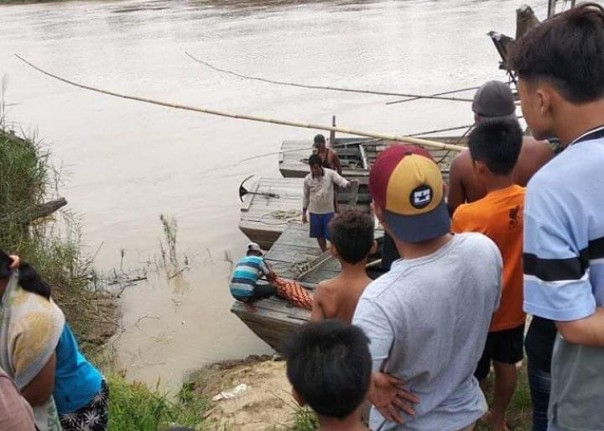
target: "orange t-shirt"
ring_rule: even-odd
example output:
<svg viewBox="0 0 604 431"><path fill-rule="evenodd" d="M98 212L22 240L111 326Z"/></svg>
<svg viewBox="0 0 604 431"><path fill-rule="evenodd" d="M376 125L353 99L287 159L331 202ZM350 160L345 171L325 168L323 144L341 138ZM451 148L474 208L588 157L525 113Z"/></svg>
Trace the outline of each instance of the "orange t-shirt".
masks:
<svg viewBox="0 0 604 431"><path fill-rule="evenodd" d="M480 232L487 236L495 242L501 252L503 260L503 283L502 294L499 309L494 313L489 330L491 332L515 328L523 324L526 316L522 309L523 297L523 270L522 263L523 241L523 216L525 192L525 188L515 185L488 193L485 197L477 201L459 206L453 215L452 222L452 231L456 233L467 232Z"/></svg>

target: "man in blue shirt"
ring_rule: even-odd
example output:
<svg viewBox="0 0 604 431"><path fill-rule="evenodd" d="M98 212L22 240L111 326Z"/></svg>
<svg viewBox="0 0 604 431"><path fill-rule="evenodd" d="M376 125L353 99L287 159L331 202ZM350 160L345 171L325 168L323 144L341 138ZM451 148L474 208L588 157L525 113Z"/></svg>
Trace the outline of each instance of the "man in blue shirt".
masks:
<svg viewBox="0 0 604 431"><path fill-rule="evenodd" d="M603 430L604 420L604 264L604 188L600 177L604 164L604 23L604 9L595 3L582 5L550 19L518 41L511 55L511 66L519 78L518 88L526 121L537 140L557 136L565 150L540 170L529 183L526 195L524 253L525 292L524 307L526 312L555 321L558 332L552 359L552 384L548 418L550 431L580 430L585 431Z"/></svg>
<svg viewBox="0 0 604 431"><path fill-rule="evenodd" d="M271 268L264 260L262 256L262 250L258 244L252 242L247 245L247 249L246 256L239 260L233 272L229 288L232 295L235 299L243 302L247 302L262 298L266 298L277 293L276 288L269 284L258 283L259 279L264 275L269 282L274 279L275 275Z"/></svg>

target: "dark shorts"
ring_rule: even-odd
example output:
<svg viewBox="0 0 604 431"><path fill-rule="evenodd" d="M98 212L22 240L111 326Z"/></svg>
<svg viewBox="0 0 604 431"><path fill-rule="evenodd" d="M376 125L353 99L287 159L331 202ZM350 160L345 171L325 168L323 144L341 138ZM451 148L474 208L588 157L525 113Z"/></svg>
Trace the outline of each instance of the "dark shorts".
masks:
<svg viewBox="0 0 604 431"><path fill-rule="evenodd" d="M329 239L328 224L334 216L334 213L320 214L316 214L310 213L310 238L324 238Z"/></svg>
<svg viewBox="0 0 604 431"><path fill-rule="evenodd" d="M251 296L243 298L235 296L234 297L238 300L242 302L251 302L260 299L265 299L269 297L277 294L277 289L272 285L266 282L259 281L254 288Z"/></svg>
<svg viewBox="0 0 604 431"><path fill-rule="evenodd" d="M106 431L108 428L108 411L109 389L105 380L103 380L100 391L95 396L87 405L72 413L60 415L61 428L65 431L80 431L84 430L95 431Z"/></svg>
<svg viewBox="0 0 604 431"><path fill-rule="evenodd" d="M482 380L487 377L491 365L491 361L494 361L506 364L515 364L523 359L523 351L524 323L521 326L503 331L491 332L488 335L484 351L474 374L478 380Z"/></svg>

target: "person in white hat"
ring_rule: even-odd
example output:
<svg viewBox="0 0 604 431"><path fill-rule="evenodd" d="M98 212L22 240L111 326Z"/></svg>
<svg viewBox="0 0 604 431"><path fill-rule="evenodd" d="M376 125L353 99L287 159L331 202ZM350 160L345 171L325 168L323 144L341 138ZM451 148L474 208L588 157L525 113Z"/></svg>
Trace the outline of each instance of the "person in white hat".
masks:
<svg viewBox="0 0 604 431"><path fill-rule="evenodd" d="M234 269L229 287L231 295L236 299L243 302L250 302L257 299L266 298L276 294L277 290L270 282L276 277L269 264L264 261L262 250L258 244L254 242L249 242L246 248L246 256L240 259ZM261 283L258 282L263 275L270 283Z"/></svg>

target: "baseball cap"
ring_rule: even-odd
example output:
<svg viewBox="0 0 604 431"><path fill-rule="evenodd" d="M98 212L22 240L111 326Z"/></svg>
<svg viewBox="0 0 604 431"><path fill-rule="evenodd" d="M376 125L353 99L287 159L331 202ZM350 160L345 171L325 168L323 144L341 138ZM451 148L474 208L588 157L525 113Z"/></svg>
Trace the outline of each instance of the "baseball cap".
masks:
<svg viewBox="0 0 604 431"><path fill-rule="evenodd" d="M246 248L247 252L254 251L262 254L262 250L260 246L256 243L255 242L252 242L248 243Z"/></svg>
<svg viewBox="0 0 604 431"><path fill-rule="evenodd" d="M515 111L516 107L513 94L509 86L502 82L493 80L487 82L480 87L475 94L472 105L473 112L477 115L488 119L503 118L515 118Z"/></svg>
<svg viewBox="0 0 604 431"><path fill-rule="evenodd" d="M416 243L436 238L450 232L450 218L445 202L442 175L437 165L428 151L420 147L405 145L394 145L382 152L376 160L371 169L369 177L369 191L376 205L384 210L385 223L399 240L411 243Z"/></svg>

